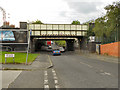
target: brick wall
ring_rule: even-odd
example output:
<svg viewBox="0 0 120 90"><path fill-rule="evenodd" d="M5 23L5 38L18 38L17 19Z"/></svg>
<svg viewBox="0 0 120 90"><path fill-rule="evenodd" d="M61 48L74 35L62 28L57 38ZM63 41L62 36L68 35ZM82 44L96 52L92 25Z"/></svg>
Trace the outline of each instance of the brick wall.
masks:
<svg viewBox="0 0 120 90"><path fill-rule="evenodd" d="M100 50L101 54L107 54L111 56L120 57L120 42L117 42L108 44L100 45Z"/></svg>

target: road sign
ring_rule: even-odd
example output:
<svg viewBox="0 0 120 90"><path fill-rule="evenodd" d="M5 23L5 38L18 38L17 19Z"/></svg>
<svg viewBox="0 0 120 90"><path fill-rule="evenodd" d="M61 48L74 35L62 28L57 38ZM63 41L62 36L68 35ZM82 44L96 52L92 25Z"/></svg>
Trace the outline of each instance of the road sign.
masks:
<svg viewBox="0 0 120 90"><path fill-rule="evenodd" d="M32 30L30 28L30 37L32 34Z"/></svg>
<svg viewBox="0 0 120 90"><path fill-rule="evenodd" d="M5 54L5 57L15 57L15 55L13 54Z"/></svg>
<svg viewBox="0 0 120 90"><path fill-rule="evenodd" d="M5 54L5 64L7 60L7 58L12 57L13 57L13 62L14 64L14 60L15 54Z"/></svg>

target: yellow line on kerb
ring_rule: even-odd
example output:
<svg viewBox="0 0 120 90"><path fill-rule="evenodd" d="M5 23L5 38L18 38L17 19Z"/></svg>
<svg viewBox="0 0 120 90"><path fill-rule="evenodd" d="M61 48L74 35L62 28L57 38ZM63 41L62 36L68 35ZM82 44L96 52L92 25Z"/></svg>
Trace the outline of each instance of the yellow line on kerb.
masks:
<svg viewBox="0 0 120 90"><path fill-rule="evenodd" d="M49 55L48 56L49 61L52 67L53 64L52 61Z"/></svg>

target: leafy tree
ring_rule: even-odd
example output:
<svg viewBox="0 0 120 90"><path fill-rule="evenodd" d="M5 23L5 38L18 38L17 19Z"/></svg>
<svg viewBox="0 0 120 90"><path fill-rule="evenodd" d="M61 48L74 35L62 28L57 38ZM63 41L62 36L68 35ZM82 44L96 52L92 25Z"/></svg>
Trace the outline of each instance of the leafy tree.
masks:
<svg viewBox="0 0 120 90"><path fill-rule="evenodd" d="M82 24L87 24L89 26L89 30L88 28L86 37L89 42L89 37L91 36L95 36L95 33L93 31L94 26L95 26L94 22L96 22L94 20L90 20Z"/></svg>
<svg viewBox="0 0 120 90"><path fill-rule="evenodd" d="M59 46L65 47L66 45L66 41L64 40L59 40L57 41L56 39L55 43Z"/></svg>
<svg viewBox="0 0 120 90"><path fill-rule="evenodd" d="M37 20L35 21L31 22L34 24L44 24L39 20Z"/></svg>
<svg viewBox="0 0 120 90"><path fill-rule="evenodd" d="M80 21L76 20L77 21L74 21L70 24L79 25L80 23Z"/></svg>
<svg viewBox="0 0 120 90"><path fill-rule="evenodd" d="M115 2L111 5L109 5L105 7L105 9L107 12L105 16L98 18L95 20L95 28L94 26L93 30L96 36L102 38L102 43L106 43L116 41L118 41L118 38L120 40L118 36L118 32L120 32L120 19L119 21L120 17L120 2Z"/></svg>
<svg viewBox="0 0 120 90"><path fill-rule="evenodd" d="M117 40L119 39L120 40L118 37L118 33L119 31L117 30L120 30L120 0L119 2L115 2L111 5L106 6L105 9L106 10L107 10L106 16L107 20L108 27L109 33L110 35L114 33L115 37L115 41L119 41Z"/></svg>
<svg viewBox="0 0 120 90"><path fill-rule="evenodd" d="M93 19L91 20L90 20L82 24L86 24L95 23L95 20Z"/></svg>

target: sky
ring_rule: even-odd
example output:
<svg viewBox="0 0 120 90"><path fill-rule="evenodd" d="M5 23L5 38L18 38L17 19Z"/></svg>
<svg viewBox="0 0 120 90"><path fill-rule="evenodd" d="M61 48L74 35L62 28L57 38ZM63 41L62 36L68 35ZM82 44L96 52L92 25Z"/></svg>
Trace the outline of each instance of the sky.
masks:
<svg viewBox="0 0 120 90"><path fill-rule="evenodd" d="M111 4L115 1L119 1L117 0L0 0L0 7L4 8L4 9L6 12L6 21L10 21L9 22L17 27L19 27L19 22L23 21L24 22L29 22L36 21L37 19L42 21L43 23L52 24L70 24L73 22L71 21L77 20L81 22L79 23L83 23L90 20L95 19L101 16L105 15L106 11L104 9L105 6L109 4ZM0 26L2 25L3 21L2 19L3 15L1 9L0 12Z"/></svg>

